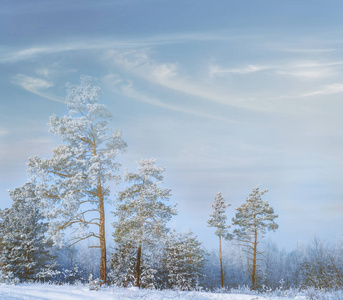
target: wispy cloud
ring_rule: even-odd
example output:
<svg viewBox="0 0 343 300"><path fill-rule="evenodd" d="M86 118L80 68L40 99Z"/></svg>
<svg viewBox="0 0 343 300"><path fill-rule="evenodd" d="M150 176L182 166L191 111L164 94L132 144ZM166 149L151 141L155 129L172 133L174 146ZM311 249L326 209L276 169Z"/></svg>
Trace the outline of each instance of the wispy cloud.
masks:
<svg viewBox="0 0 343 300"><path fill-rule="evenodd" d="M35 71L35 72L37 75L45 77L49 77L51 74L51 69L44 67L39 67L41 68L37 68Z"/></svg>
<svg viewBox="0 0 343 300"><path fill-rule="evenodd" d="M297 97L306 97L320 95L327 95L334 94L343 93L343 84L332 84L326 86L320 90L319 90L312 92L303 94Z"/></svg>
<svg viewBox="0 0 343 300"><path fill-rule="evenodd" d="M290 99L303 98L315 96L324 95L332 95L336 94L343 93L343 84L339 83L335 83L337 84L333 84L327 85L321 88L311 92L308 92L300 94L287 95L275 97L272 99Z"/></svg>
<svg viewBox="0 0 343 300"><path fill-rule="evenodd" d="M190 108L186 108L185 106L179 106L173 105L163 102L159 99L155 97L145 95L144 93L136 89L131 81L127 81L125 82L118 77L118 75L110 74L104 77L105 82L115 90L115 92L120 93L127 97L135 99L145 103L166 109L171 110L202 117L219 121L227 122L232 123L238 123L234 121L226 118L223 118L219 116L202 113Z"/></svg>
<svg viewBox="0 0 343 300"><path fill-rule="evenodd" d="M0 63L8 63L22 61L41 54L45 54L54 53L69 49L66 47L31 47L26 49L21 50L3 51L4 52L0 54Z"/></svg>
<svg viewBox="0 0 343 300"><path fill-rule="evenodd" d="M93 49L104 51L107 53L106 59L110 59L118 66L120 66L132 74L148 80L156 84L193 96L227 105L239 107L249 108L250 103L240 98L235 100L225 88L199 82L180 75L178 63L159 63L155 62L148 56L147 47L153 44L186 41L190 35L185 35L180 35L170 36L166 38L158 37L154 37L138 40L121 40L101 39L90 42L89 40L79 42L37 47L33 47L12 52L0 53L0 63L4 63L15 62L28 59L39 55L57 53L67 51L79 51ZM61 100L51 96L44 92L49 87L45 84L50 83L41 79L20 74L14 77L13 82L31 92L54 101L62 102ZM218 39L223 37L207 34L193 36L193 39L202 40L218 38ZM49 72L47 69L36 69L36 73L39 77L48 78Z"/></svg>
<svg viewBox="0 0 343 300"><path fill-rule="evenodd" d="M283 48L277 47L279 48L272 48L275 50L284 52L301 53L329 53L338 51L338 49L332 48Z"/></svg>
<svg viewBox="0 0 343 300"><path fill-rule="evenodd" d="M243 108L251 109L251 102L241 98L235 98L230 95L230 91L222 87L215 86L209 82L199 80L195 81L187 77L180 74L179 66L176 64L158 63L156 62L148 56L145 50L138 50L127 52L122 52L111 50L107 52L107 59L112 60L115 65L125 69L129 73L154 83L181 93L193 96L210 101L216 102L221 104Z"/></svg>
<svg viewBox="0 0 343 300"><path fill-rule="evenodd" d="M343 61L322 62L315 61L300 61L293 63L289 64L289 67L292 68L304 68L309 67L307 68L314 67L323 67L336 66L343 65Z"/></svg>
<svg viewBox="0 0 343 300"><path fill-rule="evenodd" d="M0 63L11 63L25 60L29 59L33 57L40 56L46 54L52 54L71 51L75 51L97 49L103 49L107 48L111 46L120 46L121 42L112 42L100 40L94 40L90 41L88 40L79 42L63 43L52 44L45 46L34 46L23 49L15 50L9 50L7 49L0 52Z"/></svg>
<svg viewBox="0 0 343 300"><path fill-rule="evenodd" d="M209 33L196 35L188 34L150 37L142 39L115 39L107 38L90 41L86 40L53 45L32 47L15 51L0 51L0 63L16 62L41 55L71 51L96 50L93 54L106 53L106 55L101 55L107 63L112 61L117 69L119 67L132 76L136 76L169 89L208 101L212 101L229 106L260 111L275 109L273 105L265 99L258 99L258 92L250 96L237 90L234 94L235 89L221 83L217 77L250 75L252 76L268 74L292 78L296 80L317 80L332 77L339 74L343 61L337 61L303 60L280 63L276 61L254 62L239 66L230 66L210 65L207 74L191 77L184 74L182 67L179 63L159 62L153 58L149 49L150 46L187 41L191 38L195 40L228 39L235 37L225 37L219 34L215 35ZM43 66L34 70L38 77L31 77L23 74L19 74L13 78L12 82L33 93L54 101L64 102L46 92L52 87L49 80L52 76L51 69ZM333 49L317 49L325 52Z"/></svg>
<svg viewBox="0 0 343 300"><path fill-rule="evenodd" d="M214 65L210 66L210 76L218 75L227 73L240 74L247 74L261 71L273 69L274 67L275 66L259 65L255 65L251 64L251 65L244 66L239 68L228 68L226 69L221 67L217 65Z"/></svg>
<svg viewBox="0 0 343 300"><path fill-rule="evenodd" d="M288 77L293 77L301 79L317 79L329 77L337 74L338 73L331 69L322 69L324 68L316 69L311 69L305 68L307 69L297 70L292 69L294 70L275 71L276 74L290 76Z"/></svg>
<svg viewBox="0 0 343 300"><path fill-rule="evenodd" d="M277 67L275 73L282 75L285 75L298 78L311 79L317 79L330 77L338 74L338 68L343 65L343 61L322 62L314 61L300 61L286 65Z"/></svg>
<svg viewBox="0 0 343 300"><path fill-rule="evenodd" d="M229 36L221 34L211 33L184 33L186 34L181 34L157 36L153 36L145 38L125 39L116 39L104 37L105 38L78 40L74 42L49 44L50 45L39 45L28 47L24 49L0 49L0 63L12 63L32 58L41 55L58 53L71 51L92 50L101 50L115 48L127 49L142 48L157 45L173 44L182 42L197 41L226 40L239 38L241 39L245 37L241 36Z"/></svg>
<svg viewBox="0 0 343 300"><path fill-rule="evenodd" d="M274 74L283 75L300 79L317 79L324 78L332 76L337 75L337 68L342 67L343 65L343 61L322 62L316 61L309 61L305 60L303 61L299 61L281 64L260 64L251 64L239 67L233 68L227 68L217 65L210 65L209 72L211 77L219 76L223 76L227 74L247 74L259 72L266 71L270 72Z"/></svg>
<svg viewBox="0 0 343 300"><path fill-rule="evenodd" d="M269 101L268 98L258 99L258 95L255 100L244 96L236 97L232 96L232 92L228 89L219 84L216 84L215 75L223 75L230 72L232 77L236 74L247 74L265 71L282 76L287 76L303 80L314 80L331 77L339 73L336 69L343 65L343 61L332 61L326 62L305 60L280 64L260 64L253 64L237 68L223 68L217 65L210 68L211 81L207 81L203 78L197 81L192 80L182 75L178 64L174 64L158 63L149 57L147 51L143 50L135 50L123 52L111 50L107 52L107 59L111 59L117 67L121 67L131 74L135 75L167 88L193 96L222 104L246 109L263 111L278 110L278 108L273 101ZM311 96L321 94L331 94L340 92L340 85L327 86L324 90L304 94L299 97ZM295 97L278 97L276 98L296 98ZM275 99L274 96L269 99Z"/></svg>
<svg viewBox="0 0 343 300"><path fill-rule="evenodd" d="M15 84L32 93L53 101L64 103L64 101L48 94L45 91L50 88L54 86L53 83L47 81L40 78L33 77L22 74L17 74L16 76L12 77L12 83Z"/></svg>

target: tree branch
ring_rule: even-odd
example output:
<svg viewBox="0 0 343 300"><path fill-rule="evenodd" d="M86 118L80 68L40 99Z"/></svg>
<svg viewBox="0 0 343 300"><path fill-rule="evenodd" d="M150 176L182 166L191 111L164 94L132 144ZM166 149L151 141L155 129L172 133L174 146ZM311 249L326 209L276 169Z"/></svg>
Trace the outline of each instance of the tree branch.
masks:
<svg viewBox="0 0 343 300"><path fill-rule="evenodd" d="M90 233L90 234L84 237L77 238L73 238L72 240L76 240L76 241L68 246L69 247L70 247L81 241L91 237L94 237L100 239L100 237L99 236L94 234L95 233Z"/></svg>

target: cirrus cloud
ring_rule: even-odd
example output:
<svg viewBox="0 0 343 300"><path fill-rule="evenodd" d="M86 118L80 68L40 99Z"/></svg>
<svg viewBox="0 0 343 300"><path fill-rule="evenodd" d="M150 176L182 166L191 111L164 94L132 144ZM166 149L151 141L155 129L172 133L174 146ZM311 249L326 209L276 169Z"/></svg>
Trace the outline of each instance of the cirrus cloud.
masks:
<svg viewBox="0 0 343 300"><path fill-rule="evenodd" d="M40 78L28 76L23 74L17 74L16 76L12 77L12 83L19 86L24 89L32 93L53 101L64 103L64 101L55 97L52 96L46 93L46 90L54 86L54 84L48 81L44 80Z"/></svg>

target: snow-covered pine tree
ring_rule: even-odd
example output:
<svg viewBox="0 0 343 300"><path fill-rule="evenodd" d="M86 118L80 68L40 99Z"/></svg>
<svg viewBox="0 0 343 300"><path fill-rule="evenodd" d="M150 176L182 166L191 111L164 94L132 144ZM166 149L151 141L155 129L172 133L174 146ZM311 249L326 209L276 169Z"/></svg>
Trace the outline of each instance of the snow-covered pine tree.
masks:
<svg viewBox="0 0 343 300"><path fill-rule="evenodd" d="M165 169L155 165L155 159L143 159L138 162L138 172L126 172L124 176L124 181L132 184L119 193L118 198L117 210L113 213L118 219L113 225L115 229L114 238L117 244L124 244L131 243L136 250L135 287L141 287L141 277L142 271L141 266L142 252L146 253L158 245L165 236L168 230L166 224L176 212L174 207L166 205L164 202L168 200L171 194L171 190L161 188L160 185L163 180L163 173Z"/></svg>
<svg viewBox="0 0 343 300"><path fill-rule="evenodd" d="M0 211L0 232L2 243L0 258L0 264L6 273L12 273L14 277L24 280L36 279L38 273L52 263L54 259L50 253L52 242L47 239L45 235L48 229L48 225L45 221L42 214L39 209L39 200L34 193L35 187L30 183L26 183L21 187L8 192L13 200L13 204L10 208Z"/></svg>
<svg viewBox="0 0 343 300"><path fill-rule="evenodd" d="M259 191L259 186L253 188L245 203L236 209L237 211L235 218L233 218L233 224L239 226L236 230L235 228L234 233L245 248L244 251L248 254L248 258L252 263L251 275L252 287L254 290L256 287L256 275L258 256L264 254L258 250L258 245L262 237L263 237L267 230L271 230L275 231L279 226L273 220L279 216L274 214L274 210L267 201L262 201L261 196L265 194L268 190Z"/></svg>
<svg viewBox="0 0 343 300"><path fill-rule="evenodd" d="M204 265L206 252L202 249L201 244L193 234L191 231L184 234L177 233L174 231L168 235L165 245L163 260L163 272L167 288L181 290L193 290L198 284L199 280L203 275L202 271Z"/></svg>
<svg viewBox="0 0 343 300"><path fill-rule="evenodd" d="M228 232L228 230L231 226L226 224L227 217L225 213L226 207L230 206L232 204L226 204L223 197L221 193L217 193L214 203L212 205L212 209L213 207L214 211L211 215L210 213L210 218L208 221L208 226L211 227L215 227L216 229L215 233L219 238L219 258L220 262L221 282L221 286L223 289L224 285L224 278L222 260L222 249L221 245L222 237L225 239L231 239L232 235Z"/></svg>
<svg viewBox="0 0 343 300"><path fill-rule="evenodd" d="M97 103L101 92L100 87L95 85L95 80L88 76L81 76L79 85L67 84L67 105L69 109L69 116L58 117L54 115L50 117L50 131L60 136L64 143L56 147L51 158L47 159L42 159L36 156L29 159L28 165L29 171L37 185L37 193L41 198L42 207L46 216L50 219L50 233L57 238L62 230L73 226L74 230L72 236L71 244L93 237L98 239L101 254L100 263L100 278L102 282L106 282L106 251L105 228L105 202L110 193L110 186L108 181L115 181L121 178L113 173L121 166L114 160L120 150L125 150L127 144L122 140L120 132L109 128L108 124L111 119L111 115L105 105Z"/></svg>

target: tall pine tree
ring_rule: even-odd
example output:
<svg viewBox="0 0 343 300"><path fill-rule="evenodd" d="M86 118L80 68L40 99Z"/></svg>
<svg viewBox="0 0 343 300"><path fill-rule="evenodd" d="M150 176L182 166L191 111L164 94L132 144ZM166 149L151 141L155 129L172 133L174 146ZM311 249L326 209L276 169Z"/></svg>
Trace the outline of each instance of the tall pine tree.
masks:
<svg viewBox="0 0 343 300"><path fill-rule="evenodd" d="M234 232L245 248L245 251L248 255L248 260L252 263L251 276L252 287L254 290L257 286L256 277L257 279L256 273L258 266L257 262L258 260L258 255L264 254L257 249L261 239L265 234L267 230L271 230L275 231L279 226L273 220L279 216L274 214L274 210L267 201L262 201L261 196L265 194L268 190L259 191L259 187L254 187L246 200L246 202L236 209L237 211L235 218L233 218L233 224L239 226Z"/></svg>
<svg viewBox="0 0 343 300"><path fill-rule="evenodd" d="M67 105L69 109L69 116L58 117L54 115L50 117L50 131L60 136L64 143L55 148L52 157L48 159L41 159L36 156L30 159L28 164L29 170L37 184L37 192L42 199L42 206L46 215L50 220L50 232L56 236L63 230L70 227L74 227L71 244L75 243L88 238L96 238L101 252L100 265L100 278L104 284L106 280L106 264L105 213L105 202L110 193L110 181L115 181L120 178L113 173L118 170L120 165L114 160L120 150L125 150L126 146L121 137L121 133L108 127L111 115L105 105L97 103L101 92L100 86L95 85L95 80L87 76L81 76L79 85L67 84Z"/></svg>
<svg viewBox="0 0 343 300"><path fill-rule="evenodd" d="M119 193L117 209L113 214L119 219L113 224L115 228L114 238L117 244L131 244L136 250L135 287L141 287L141 275L142 271L141 267L142 253L156 246L165 236L168 230L166 224L176 212L174 207L166 205L164 202L168 200L171 194L170 189L164 189L159 186L163 180L163 176L164 168L155 165L155 159L143 159L138 162L138 172L127 172L124 176L124 181L132 184Z"/></svg>
<svg viewBox="0 0 343 300"><path fill-rule="evenodd" d="M214 203L212 205L212 209L213 207L214 211L211 215L210 213L210 218L208 221L208 226L217 228L216 229L215 233L219 238L219 256L220 262L221 282L221 286L223 289L224 285L224 278L222 260L222 246L221 248L222 237L226 239L231 239L232 235L228 232L228 230L231 226L226 224L227 217L225 213L226 207L230 206L232 204L225 204L224 198L223 197L221 193L217 193Z"/></svg>

